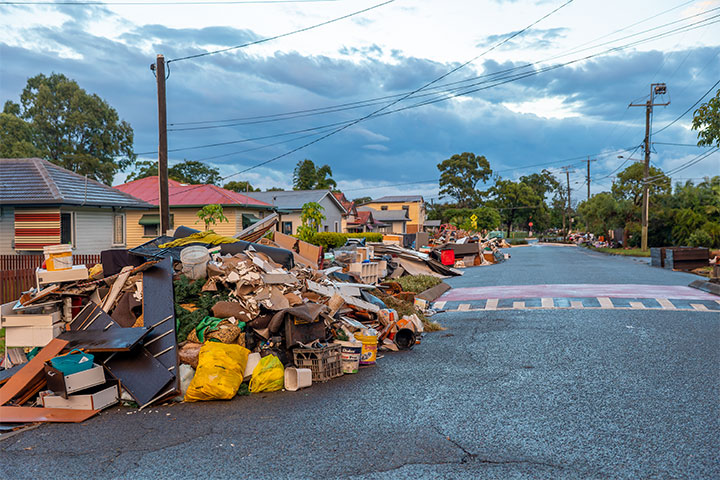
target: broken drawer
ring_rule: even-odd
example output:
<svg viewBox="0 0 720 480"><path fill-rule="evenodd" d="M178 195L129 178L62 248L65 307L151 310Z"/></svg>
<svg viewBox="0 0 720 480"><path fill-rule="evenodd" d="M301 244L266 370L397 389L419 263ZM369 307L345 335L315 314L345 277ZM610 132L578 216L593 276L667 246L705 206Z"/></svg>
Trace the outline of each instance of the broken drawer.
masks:
<svg viewBox="0 0 720 480"><path fill-rule="evenodd" d="M56 394L46 395L41 396L42 405L46 408L60 408L84 410L100 410L105 408L118 402L119 396L119 391L117 382L99 385L80 394L70 395L66 398Z"/></svg>
<svg viewBox="0 0 720 480"><path fill-rule="evenodd" d="M2 326L7 327L51 327L55 324L61 322L61 313L58 311L46 314L25 314L21 313L9 314L3 316L3 322Z"/></svg>
<svg viewBox="0 0 720 480"><path fill-rule="evenodd" d="M79 280L86 280L89 276L87 267L84 265L74 265L71 269L52 271L38 268L36 271L36 276L38 285L63 282L67 282Z"/></svg>
<svg viewBox="0 0 720 480"><path fill-rule="evenodd" d="M54 338L58 336L62 331L63 327L63 323L58 323L51 326L45 326L41 327L35 326L24 326L6 327L6 340L5 342L7 347L44 347Z"/></svg>
<svg viewBox="0 0 720 480"><path fill-rule="evenodd" d="M102 384L106 382L103 365L95 365L90 369L68 375L64 375L61 371L54 368L47 362L44 368L47 381L48 389L52 391L63 398L67 398L69 394Z"/></svg>

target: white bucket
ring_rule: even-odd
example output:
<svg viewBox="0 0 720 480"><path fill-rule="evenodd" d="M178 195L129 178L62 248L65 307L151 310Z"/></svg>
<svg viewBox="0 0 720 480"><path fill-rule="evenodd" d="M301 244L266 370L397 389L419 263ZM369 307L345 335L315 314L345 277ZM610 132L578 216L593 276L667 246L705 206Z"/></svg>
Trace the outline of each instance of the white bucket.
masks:
<svg viewBox="0 0 720 480"><path fill-rule="evenodd" d="M191 279L199 279L207 277L207 264L210 259L209 252L207 248L200 246L190 246L182 250L180 256L183 267L182 272Z"/></svg>
<svg viewBox="0 0 720 480"><path fill-rule="evenodd" d="M244 380L250 379L255 368L259 362L261 358L261 353L251 353L249 354L244 374Z"/></svg>
<svg viewBox="0 0 720 480"><path fill-rule="evenodd" d="M285 369L284 376L284 381L285 389L289 391L296 391L302 388L308 387L312 385L312 373L311 369L305 368L300 368L290 367Z"/></svg>
<svg viewBox="0 0 720 480"><path fill-rule="evenodd" d="M362 343L358 342L340 341L334 342L341 345L341 366L344 374L352 374L358 372L362 351Z"/></svg>

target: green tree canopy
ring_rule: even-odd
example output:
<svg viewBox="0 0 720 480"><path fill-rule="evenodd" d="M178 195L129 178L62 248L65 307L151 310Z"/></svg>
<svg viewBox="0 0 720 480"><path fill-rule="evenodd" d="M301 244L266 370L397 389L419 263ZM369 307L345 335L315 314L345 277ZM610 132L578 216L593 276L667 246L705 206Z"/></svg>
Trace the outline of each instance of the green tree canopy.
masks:
<svg viewBox="0 0 720 480"><path fill-rule="evenodd" d="M223 186L223 188L237 192L241 193L248 192L252 192L261 191L259 188L255 189L249 182L245 181L230 181Z"/></svg>
<svg viewBox="0 0 720 480"><path fill-rule="evenodd" d="M720 147L720 90L718 90L715 96L706 103L701 105L694 113L692 125L692 129L698 131L698 146L711 146Z"/></svg>
<svg viewBox="0 0 720 480"><path fill-rule="evenodd" d="M632 201L634 205L638 206L642 203L642 199L644 172L644 165L639 162L635 162L617 175L617 180L613 185L611 189L612 193L618 198L624 198ZM669 194L672 191L670 178L668 177L658 168L650 166L649 173L650 184L649 189L650 197Z"/></svg>
<svg viewBox="0 0 720 480"><path fill-rule="evenodd" d="M201 162L184 160L183 162L168 167L168 177L173 180L183 183L190 184L217 184L221 179L218 169L209 166ZM157 161L138 161L136 164L136 170L127 176L127 181L132 181L151 176L158 176L158 168Z"/></svg>
<svg viewBox="0 0 720 480"><path fill-rule="evenodd" d="M450 196L456 200L458 207L465 208L476 207L482 198L482 193L476 190L478 183L489 179L492 173L488 160L483 156L477 156L473 153L465 152L461 154L456 154L438 164L440 175L439 183L441 196Z"/></svg>
<svg viewBox="0 0 720 480"><path fill-rule="evenodd" d="M316 166L312 160L305 159L297 164L293 174L293 190L300 190L334 189L337 185L336 181L332 179L332 170L328 165Z"/></svg>
<svg viewBox="0 0 720 480"><path fill-rule="evenodd" d="M119 118L117 111L97 95L88 93L74 81L61 74L44 75L40 74L29 79L20 97L20 105L12 104L5 106L5 115L12 115L25 121L29 125L31 142L41 157L76 173L110 184L115 174L133 164L136 158L133 152L133 130L129 124ZM27 147L27 134L19 136L20 144L10 147L10 151L26 155L31 152ZM3 119L16 128L20 125L12 119Z"/></svg>
<svg viewBox="0 0 720 480"><path fill-rule="evenodd" d="M601 192L582 202L578 206L578 212L586 224L587 230L597 235L606 235L609 229L623 227L623 205L609 192Z"/></svg>
<svg viewBox="0 0 720 480"><path fill-rule="evenodd" d="M33 143L32 127L22 119L17 116L20 110L18 105L8 101L5 105L4 110L0 115L0 158L18 158L41 157L42 153Z"/></svg>
<svg viewBox="0 0 720 480"><path fill-rule="evenodd" d="M356 205L360 205L363 204L368 203L373 200L372 199L372 198L368 196L363 196L365 197L359 197L352 200Z"/></svg>
<svg viewBox="0 0 720 480"><path fill-rule="evenodd" d="M522 182L516 182L509 180L498 179L490 191L494 196L491 205L500 210L503 222L507 227L507 235L510 236L511 228L514 222L520 221L524 223L529 217L535 209L537 209L542 201L541 197L528 185Z"/></svg>

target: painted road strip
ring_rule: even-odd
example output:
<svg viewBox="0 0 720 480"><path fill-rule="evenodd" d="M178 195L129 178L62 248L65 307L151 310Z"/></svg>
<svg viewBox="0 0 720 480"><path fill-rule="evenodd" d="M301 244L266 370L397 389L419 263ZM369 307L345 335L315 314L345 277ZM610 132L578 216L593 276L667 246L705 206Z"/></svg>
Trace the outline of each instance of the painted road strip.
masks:
<svg viewBox="0 0 720 480"><path fill-rule="evenodd" d="M525 302L523 301L514 301L513 304L513 309L525 309Z"/></svg>
<svg viewBox="0 0 720 480"><path fill-rule="evenodd" d="M612 309L615 307L609 297L598 297L597 299L600 304L601 307L605 309Z"/></svg>
<svg viewBox="0 0 720 480"><path fill-rule="evenodd" d="M646 309L646 308L642 302L636 302L630 301L632 302L629 302L631 308L636 309Z"/></svg>
<svg viewBox="0 0 720 480"><path fill-rule="evenodd" d="M700 304L692 303L689 305L695 309L695 310L700 311L709 311L709 310L706 305Z"/></svg>
<svg viewBox="0 0 720 480"><path fill-rule="evenodd" d="M493 310L497 309L498 299L496 298L490 298L492 299L488 299L485 308L485 310Z"/></svg>
<svg viewBox="0 0 720 480"><path fill-rule="evenodd" d="M573 300L572 302L571 300L571 308L577 309L581 309L585 308L582 302L582 301Z"/></svg>
<svg viewBox="0 0 720 480"><path fill-rule="evenodd" d="M552 298L546 298L546 297L541 299L543 309L544 308L554 308L554 302Z"/></svg>
<svg viewBox="0 0 720 480"><path fill-rule="evenodd" d="M612 284L608 285L592 284L548 284L544 285L525 285L455 288L442 295L438 300L445 301L466 301L490 299L545 298L582 298L593 297L626 298L634 299L641 298L669 298L683 300L716 300L717 296L686 286L649 285L643 284Z"/></svg>
<svg viewBox="0 0 720 480"><path fill-rule="evenodd" d="M656 301L665 309L674 309L676 308L668 299L664 298L655 298Z"/></svg>

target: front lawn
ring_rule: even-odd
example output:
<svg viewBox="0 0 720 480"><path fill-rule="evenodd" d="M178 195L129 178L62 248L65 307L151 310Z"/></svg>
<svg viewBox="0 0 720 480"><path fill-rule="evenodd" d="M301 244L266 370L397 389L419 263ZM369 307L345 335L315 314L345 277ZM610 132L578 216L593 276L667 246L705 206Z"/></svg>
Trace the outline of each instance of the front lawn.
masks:
<svg viewBox="0 0 720 480"><path fill-rule="evenodd" d="M631 256L644 257L650 257L650 251L645 251L645 252L638 248L626 249L620 248L616 248L602 247L604 248L587 247L596 251L617 255Z"/></svg>

